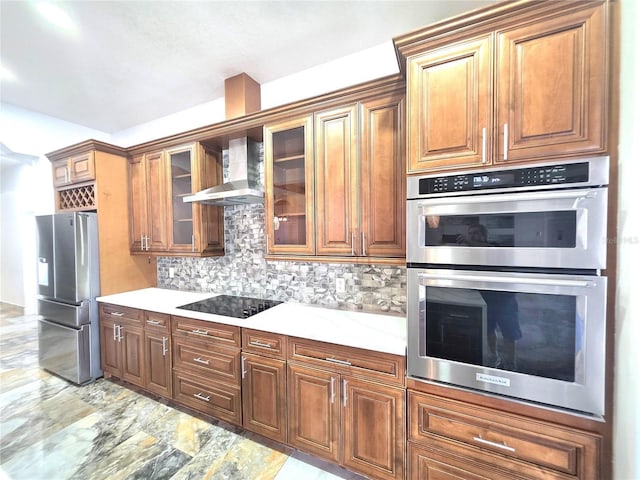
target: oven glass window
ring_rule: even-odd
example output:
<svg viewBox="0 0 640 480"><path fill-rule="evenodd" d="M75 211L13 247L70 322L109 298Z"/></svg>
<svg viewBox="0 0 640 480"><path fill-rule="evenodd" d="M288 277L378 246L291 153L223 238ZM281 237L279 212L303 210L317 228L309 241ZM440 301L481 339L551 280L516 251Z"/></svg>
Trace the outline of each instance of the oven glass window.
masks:
<svg viewBox="0 0 640 480"><path fill-rule="evenodd" d="M425 228L425 246L437 246L448 245L474 247L531 247L554 248L576 248L576 210L561 211L463 215L427 216Z"/></svg>
<svg viewBox="0 0 640 480"><path fill-rule="evenodd" d="M426 305L422 305L426 319L425 338L426 356L511 371L570 382L576 379L576 364L581 351L583 326L582 321L577 315L576 300L574 296L436 287L426 287Z"/></svg>

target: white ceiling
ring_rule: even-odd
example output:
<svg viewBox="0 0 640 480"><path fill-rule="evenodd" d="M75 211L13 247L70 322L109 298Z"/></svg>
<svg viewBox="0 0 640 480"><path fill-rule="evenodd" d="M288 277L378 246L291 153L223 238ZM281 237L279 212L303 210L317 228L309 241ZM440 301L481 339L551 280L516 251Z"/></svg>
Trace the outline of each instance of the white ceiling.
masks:
<svg viewBox="0 0 640 480"><path fill-rule="evenodd" d="M46 21L35 9L36 2L0 0L0 59L2 66L14 72L15 80L1 80L0 98L3 102L109 133L115 132L222 97L225 79L244 71L262 84L389 41L394 37L445 18L489 4L495 0L327 1L63 1L55 3L65 10L75 25L75 31L63 31Z"/></svg>

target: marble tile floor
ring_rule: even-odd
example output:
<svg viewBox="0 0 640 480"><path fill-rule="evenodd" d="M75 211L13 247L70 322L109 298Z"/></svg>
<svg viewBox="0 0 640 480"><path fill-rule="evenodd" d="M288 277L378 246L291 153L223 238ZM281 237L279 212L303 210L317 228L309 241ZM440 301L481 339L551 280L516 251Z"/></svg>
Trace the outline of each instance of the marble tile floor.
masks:
<svg viewBox="0 0 640 480"><path fill-rule="evenodd" d="M348 471L280 445L229 424L200 418L187 410L175 409L162 400L103 379L82 387L75 386L38 368L37 357L37 315L25 315L16 307L0 304L0 480L121 480L198 480L202 479L227 480L358 480L363 478Z"/></svg>

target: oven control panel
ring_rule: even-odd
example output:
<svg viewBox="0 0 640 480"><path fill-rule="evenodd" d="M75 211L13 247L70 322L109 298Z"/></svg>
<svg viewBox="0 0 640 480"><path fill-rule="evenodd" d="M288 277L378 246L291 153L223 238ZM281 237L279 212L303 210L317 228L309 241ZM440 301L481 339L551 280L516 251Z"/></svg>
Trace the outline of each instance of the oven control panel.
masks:
<svg viewBox="0 0 640 480"><path fill-rule="evenodd" d="M430 194L508 188L550 185L577 184L589 182L589 166L588 162L579 163L561 164L490 171L481 171L463 174L454 174L442 176L423 178L419 180L419 195Z"/></svg>

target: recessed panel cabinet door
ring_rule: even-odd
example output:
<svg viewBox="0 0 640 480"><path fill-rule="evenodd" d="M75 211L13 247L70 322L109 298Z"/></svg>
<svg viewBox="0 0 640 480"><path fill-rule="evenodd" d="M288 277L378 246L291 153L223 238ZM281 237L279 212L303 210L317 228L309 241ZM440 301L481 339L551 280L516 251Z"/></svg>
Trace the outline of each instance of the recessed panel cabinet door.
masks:
<svg viewBox="0 0 640 480"><path fill-rule="evenodd" d="M388 387L343 376L343 388L344 423L344 455L343 464L347 467L375 478L404 479L405 433L405 389Z"/></svg>
<svg viewBox="0 0 640 480"><path fill-rule="evenodd" d="M127 325L123 325L120 331L122 339L122 354L123 358L122 365L122 379L131 383L142 387L144 384L144 358L143 329Z"/></svg>
<svg viewBox="0 0 640 480"><path fill-rule="evenodd" d="M357 184L357 114L355 105L351 105L315 114L316 152L316 225L317 255L355 255L356 218L357 206L353 190Z"/></svg>
<svg viewBox="0 0 640 480"><path fill-rule="evenodd" d="M499 139L497 161L522 160L600 151L605 148L607 74L606 67L605 4L566 14L562 16L500 33L497 37L499 55L497 68L498 124Z"/></svg>
<svg viewBox="0 0 640 480"><path fill-rule="evenodd" d="M114 322L110 321L100 320L100 338L102 370L107 374L113 375L119 378L121 376L122 360L122 350L118 338L118 328Z"/></svg>
<svg viewBox="0 0 640 480"><path fill-rule="evenodd" d="M170 339L168 333L145 331L144 336L145 374L145 388L164 397L171 398L172 390L172 381Z"/></svg>
<svg viewBox="0 0 640 480"><path fill-rule="evenodd" d="M147 231L147 214L146 193L144 164L144 155L138 155L129 160L129 193L131 205L130 206L130 252L144 251L146 247L145 238Z"/></svg>
<svg viewBox="0 0 640 480"><path fill-rule="evenodd" d="M166 220L167 214L167 182L165 161L163 152L156 152L145 154L145 179L147 199L147 221L148 249L161 251L166 250L168 245Z"/></svg>
<svg viewBox="0 0 640 480"><path fill-rule="evenodd" d="M490 158L490 140L492 129L492 36L485 36L458 44L435 49L410 59L408 66L408 153L407 172L412 173L438 168L481 165Z"/></svg>
<svg viewBox="0 0 640 480"><path fill-rule="evenodd" d="M405 205L406 201L405 184L405 172L404 95L390 95L367 101L361 104L361 116L362 120L360 184L361 212L361 225L357 242L357 250L361 256L391 257L405 257Z"/></svg>
<svg viewBox="0 0 640 480"><path fill-rule="evenodd" d="M338 463L340 456L339 446L340 416L340 397L339 375L327 372L289 364L288 369L288 398L289 444L301 450Z"/></svg>

